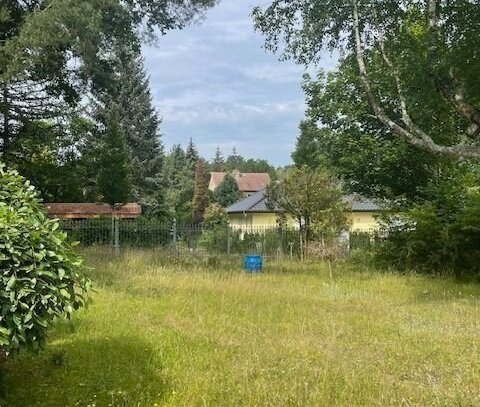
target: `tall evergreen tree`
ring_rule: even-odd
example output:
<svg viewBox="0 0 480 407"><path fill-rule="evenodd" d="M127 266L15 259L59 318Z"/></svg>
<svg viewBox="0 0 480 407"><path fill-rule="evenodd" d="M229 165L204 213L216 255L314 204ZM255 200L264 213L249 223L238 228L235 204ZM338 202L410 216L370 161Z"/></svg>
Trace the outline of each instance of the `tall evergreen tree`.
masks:
<svg viewBox="0 0 480 407"><path fill-rule="evenodd" d="M219 146L217 146L216 149L215 155L212 161L212 170L216 172L220 172L224 171L225 163L225 161L222 153Z"/></svg>
<svg viewBox="0 0 480 407"><path fill-rule="evenodd" d="M208 185L204 162L203 159L199 159L196 164L195 173L195 187L192 205L193 222L196 223L203 221L204 214L208 203L207 190L208 192Z"/></svg>
<svg viewBox="0 0 480 407"><path fill-rule="evenodd" d="M192 215L192 203L194 192L194 178L190 170L185 151L178 145L174 145L170 153L166 157L164 169L164 175L167 183L166 204L169 216L175 218L180 221L191 221Z"/></svg>
<svg viewBox="0 0 480 407"><path fill-rule="evenodd" d="M237 183L233 176L230 174L226 174L221 184L217 188L214 193L214 200L222 206L226 207L236 202L239 198L239 191Z"/></svg>
<svg viewBox="0 0 480 407"><path fill-rule="evenodd" d="M105 87L112 69L111 61L112 49L119 45L139 50L142 38L154 38L156 32L165 33L170 30L183 27L215 4L215 0L192 0L187 1L167 0L160 2L153 0L104 1L88 0L77 1L65 0L1 0L0 5L0 153L3 161L16 152L11 149L13 142L26 122L64 118L70 108L77 108L84 95Z"/></svg>
<svg viewBox="0 0 480 407"><path fill-rule="evenodd" d="M189 142L186 149L186 158L188 165L192 172L192 176L194 174L197 163L200 157L197 149L193 142L192 138L190 138Z"/></svg>
<svg viewBox="0 0 480 407"><path fill-rule="evenodd" d="M132 168L132 198L142 204L145 214L161 214L165 211L164 202L165 187L162 175L162 167L164 158L163 147L160 141L158 115L152 105L152 100L150 89L149 79L143 65L143 61L139 54L122 49L117 51L117 56L115 62L117 72L113 89L106 97L113 98L122 113L119 122L130 156Z"/></svg>
<svg viewBox="0 0 480 407"><path fill-rule="evenodd" d="M244 160L242 156L238 153L236 147L234 146L231 153L227 158L225 163L226 171L232 171L240 168Z"/></svg>
<svg viewBox="0 0 480 407"><path fill-rule="evenodd" d="M125 203L129 200L131 192L131 169L129 160L129 156L121 129L118 123L118 113L113 109L108 114L105 124L105 130L99 153L99 169L97 181L98 188L104 202L114 205L118 203Z"/></svg>

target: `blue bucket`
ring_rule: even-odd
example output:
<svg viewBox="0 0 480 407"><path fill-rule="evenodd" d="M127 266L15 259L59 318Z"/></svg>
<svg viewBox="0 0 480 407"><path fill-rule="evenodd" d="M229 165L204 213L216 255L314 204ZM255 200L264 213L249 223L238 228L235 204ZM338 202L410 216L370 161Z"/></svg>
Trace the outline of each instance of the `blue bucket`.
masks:
<svg viewBox="0 0 480 407"><path fill-rule="evenodd" d="M244 269L248 272L258 272L262 270L263 264L262 256L256 255L246 255L244 259Z"/></svg>

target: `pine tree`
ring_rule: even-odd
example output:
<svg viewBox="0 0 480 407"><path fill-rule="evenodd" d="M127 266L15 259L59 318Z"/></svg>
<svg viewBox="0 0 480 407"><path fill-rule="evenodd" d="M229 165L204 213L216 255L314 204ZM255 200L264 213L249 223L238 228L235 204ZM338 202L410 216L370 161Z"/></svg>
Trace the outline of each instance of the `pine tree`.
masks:
<svg viewBox="0 0 480 407"><path fill-rule="evenodd" d="M194 178L191 172L187 161L185 152L180 145L174 145L170 153L166 158L164 170L164 175L167 183L166 200L166 204L169 216L183 222L191 221L192 215L192 202L194 194Z"/></svg>
<svg viewBox="0 0 480 407"><path fill-rule="evenodd" d="M231 153L227 158L226 162L225 163L225 167L226 171L231 171L240 169L241 166L244 161L243 157L239 155L235 146L234 146Z"/></svg>
<svg viewBox="0 0 480 407"><path fill-rule="evenodd" d="M132 168L132 198L141 203L145 213L160 215L165 212L164 196L165 187L162 175L162 169L164 158L163 147L160 141L159 128L159 121L157 113L152 105L149 80L140 55L124 50L117 50L117 57L115 61L115 68L118 72L116 76L113 89L107 97L111 97L115 102L122 113L119 121L119 125L124 135L126 144L130 155Z"/></svg>
<svg viewBox="0 0 480 407"><path fill-rule="evenodd" d="M192 176L194 174L197 163L200 157L197 149L193 142L192 138L190 138L188 145L186 149L186 158L188 165L192 172Z"/></svg>
<svg viewBox="0 0 480 407"><path fill-rule="evenodd" d="M98 164L99 170L97 180L98 190L103 197L103 201L113 206L118 203L125 203L129 200L131 192L131 169L129 161L129 157L124 138L118 122L118 115L113 108L109 113L105 123L105 129L100 147Z"/></svg>
<svg viewBox="0 0 480 407"><path fill-rule="evenodd" d="M212 161L212 167L213 171L218 172L222 172L224 171L225 163L222 153L219 146L217 146L216 150L215 155Z"/></svg>
<svg viewBox="0 0 480 407"><path fill-rule="evenodd" d="M192 203L192 207L193 223L200 223L203 219L204 213L208 203L208 199L207 195L208 187L207 178L205 172L205 167L203 159L199 159L196 164L195 171L195 187L193 199Z"/></svg>
<svg viewBox="0 0 480 407"><path fill-rule="evenodd" d="M226 174L221 184L217 188L214 193L214 200L218 203L224 207L229 206L234 203L239 199L239 191L237 183L233 176L229 174Z"/></svg>

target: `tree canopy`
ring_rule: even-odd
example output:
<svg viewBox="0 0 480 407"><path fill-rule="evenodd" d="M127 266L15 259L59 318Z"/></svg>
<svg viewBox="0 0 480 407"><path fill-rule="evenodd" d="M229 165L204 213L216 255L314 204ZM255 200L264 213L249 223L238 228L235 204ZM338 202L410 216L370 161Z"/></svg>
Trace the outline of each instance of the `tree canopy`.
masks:
<svg viewBox="0 0 480 407"><path fill-rule="evenodd" d="M153 38L156 29L162 34L171 29L182 27L215 3L215 0L168 0L160 2L152 0L80 0L31 0L27 1L10 0L0 3L0 154L7 155L11 143L24 123L41 119L57 119L64 116L69 108L76 108L82 102L81 95L90 90L108 87L109 79L113 71L111 58L116 47L123 46L138 51L142 39Z"/></svg>
<svg viewBox="0 0 480 407"><path fill-rule="evenodd" d="M294 167L289 171L281 182L272 183L267 189L267 193L269 205L283 213L289 214L295 217L302 229L318 232L323 235L338 231L346 224L344 215L345 205L342 200L342 190L339 180L323 168L312 168L305 165L301 167Z"/></svg>
<svg viewBox="0 0 480 407"><path fill-rule="evenodd" d="M480 66L478 55L480 39L478 22L480 18L480 2L476 0L433 0L415 1L337 0L321 2L314 0L276 0L264 7L256 7L253 13L256 28L266 36L266 47L277 52L283 43L282 56L307 64L318 60L325 49L339 49L344 59L353 58L356 63L356 77L361 86L361 102L367 102L371 113L383 126L385 130L413 146L434 154L452 157L480 158L480 148L478 144L480 137L480 88L477 77Z"/></svg>

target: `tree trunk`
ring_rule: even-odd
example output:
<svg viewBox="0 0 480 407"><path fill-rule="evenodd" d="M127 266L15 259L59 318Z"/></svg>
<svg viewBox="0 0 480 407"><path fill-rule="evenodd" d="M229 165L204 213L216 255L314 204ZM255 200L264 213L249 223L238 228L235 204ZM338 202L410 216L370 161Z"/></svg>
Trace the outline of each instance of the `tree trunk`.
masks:
<svg viewBox="0 0 480 407"><path fill-rule="evenodd" d="M3 84L2 95L3 107L2 111L3 117L3 130L1 150L2 156L6 156L5 155L7 151L10 139L10 133L9 129L10 123L9 112L8 95L9 97L8 91L8 87L6 83Z"/></svg>

